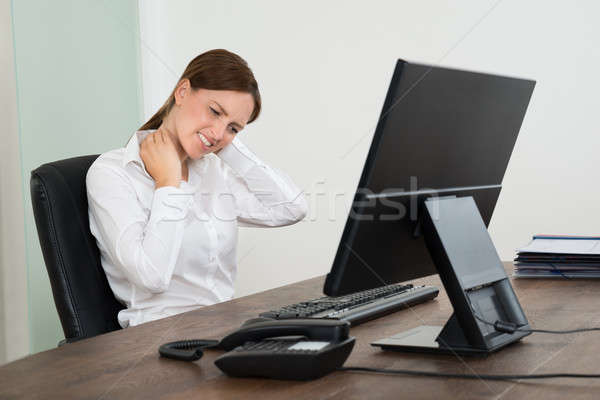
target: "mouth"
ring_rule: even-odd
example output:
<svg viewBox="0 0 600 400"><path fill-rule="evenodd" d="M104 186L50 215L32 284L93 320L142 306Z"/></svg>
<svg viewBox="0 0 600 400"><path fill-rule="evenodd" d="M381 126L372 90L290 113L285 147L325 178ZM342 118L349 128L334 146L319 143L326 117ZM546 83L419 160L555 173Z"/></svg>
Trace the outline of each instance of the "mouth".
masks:
<svg viewBox="0 0 600 400"><path fill-rule="evenodd" d="M214 144L214 143L201 133L199 131L196 135L199 139L202 144L207 148L211 148Z"/></svg>

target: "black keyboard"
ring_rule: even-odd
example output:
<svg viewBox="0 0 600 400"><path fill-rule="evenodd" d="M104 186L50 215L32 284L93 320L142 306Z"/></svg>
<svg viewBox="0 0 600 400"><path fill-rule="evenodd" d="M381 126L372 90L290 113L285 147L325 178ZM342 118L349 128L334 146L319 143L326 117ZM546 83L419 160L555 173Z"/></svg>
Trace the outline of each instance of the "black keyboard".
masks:
<svg viewBox="0 0 600 400"><path fill-rule="evenodd" d="M260 317L279 319L310 318L333 318L347 320L354 326L367 321L408 307L435 298L439 292L438 288L431 286L417 286L401 284L393 284L385 286L336 297L323 297L283 307L279 309L261 313Z"/></svg>

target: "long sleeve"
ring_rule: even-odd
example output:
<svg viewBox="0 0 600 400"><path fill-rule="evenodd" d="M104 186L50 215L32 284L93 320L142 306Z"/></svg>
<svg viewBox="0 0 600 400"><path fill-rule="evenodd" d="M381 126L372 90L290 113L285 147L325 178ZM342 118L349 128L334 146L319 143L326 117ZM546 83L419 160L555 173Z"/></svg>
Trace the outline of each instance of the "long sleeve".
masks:
<svg viewBox="0 0 600 400"><path fill-rule="evenodd" d="M144 210L138 200L134 187L122 173L108 166L100 164L92 166L88 172L86 179L90 219L90 225L99 245L108 255L113 263L127 278L130 282L149 292L160 293L168 289L182 241L185 217L193 201L193 190L166 186L154 191L150 213Z"/></svg>
<svg viewBox="0 0 600 400"><path fill-rule="evenodd" d="M236 137L231 143L220 151L218 155L230 168L226 180L235 200L238 211L237 221L239 226L266 227L283 226L292 224L301 220L306 216L308 209L307 202L304 194L286 174L265 164Z"/></svg>

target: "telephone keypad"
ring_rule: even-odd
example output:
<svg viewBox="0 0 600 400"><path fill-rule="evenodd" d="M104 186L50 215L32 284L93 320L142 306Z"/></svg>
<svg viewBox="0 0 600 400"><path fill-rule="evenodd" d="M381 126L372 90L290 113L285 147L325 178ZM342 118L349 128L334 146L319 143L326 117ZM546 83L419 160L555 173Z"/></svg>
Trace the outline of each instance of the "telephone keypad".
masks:
<svg viewBox="0 0 600 400"><path fill-rule="evenodd" d="M290 349L288 348L299 342L282 341L278 340L265 340L258 342L247 342L241 346L237 347L235 350L240 352L249 351L267 351L275 353L284 353L282 352L297 354L310 354L317 353L319 350L302 350Z"/></svg>

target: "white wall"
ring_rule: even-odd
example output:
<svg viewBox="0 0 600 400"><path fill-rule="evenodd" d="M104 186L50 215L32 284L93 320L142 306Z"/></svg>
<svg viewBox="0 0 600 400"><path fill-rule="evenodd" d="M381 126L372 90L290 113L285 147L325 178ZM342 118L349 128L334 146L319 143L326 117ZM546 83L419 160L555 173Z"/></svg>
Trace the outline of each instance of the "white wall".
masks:
<svg viewBox="0 0 600 400"><path fill-rule="evenodd" d="M0 119L2 126L0 134L0 215L0 364L22 357L29 352L29 342L25 246L23 198L21 180L21 166L16 99L16 81L14 64L12 25L10 0L0 0Z"/></svg>
<svg viewBox="0 0 600 400"><path fill-rule="evenodd" d="M429 1L423 2L405 1L225 1L213 2L144 0L139 2L142 40L143 80L146 118L150 116L165 100L190 59L211 48L225 48L244 56L256 74L264 101L263 115L240 136L262 159L287 172L309 193L312 211L307 219L291 227L275 229L243 229L240 233L237 296L326 273L330 268L345 221L347 204L352 198L369 147L396 58L538 80L537 85L504 180L504 187L489 229L502 258L506 260L535 233L600 234L600 219L596 206L600 199L600 169L596 165L600 137L596 120L600 82L600 53L598 48L600 4L594 1Z"/></svg>

